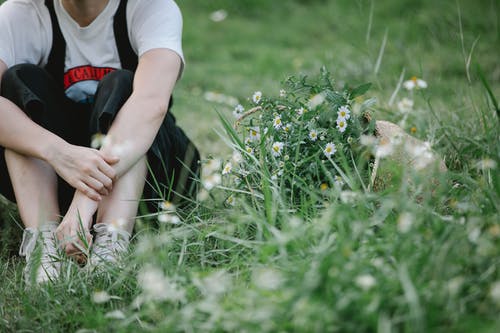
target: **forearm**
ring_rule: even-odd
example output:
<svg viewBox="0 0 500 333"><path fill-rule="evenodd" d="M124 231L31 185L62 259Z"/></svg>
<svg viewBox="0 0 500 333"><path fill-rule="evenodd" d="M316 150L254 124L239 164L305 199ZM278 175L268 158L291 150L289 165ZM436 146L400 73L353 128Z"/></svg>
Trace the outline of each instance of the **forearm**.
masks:
<svg viewBox="0 0 500 333"><path fill-rule="evenodd" d="M150 147L166 114L170 97L178 75L181 63L180 58L172 51L164 49L156 49L144 53L140 58L138 67L134 77L133 93L119 112L108 133L108 138L102 148L103 153L117 156L121 160L113 166L119 176L127 171L144 156Z"/></svg>
<svg viewBox="0 0 500 333"><path fill-rule="evenodd" d="M105 154L116 156L120 160L113 167L118 177L124 174L142 158L147 152L152 144L157 133L166 114L167 106L163 99L132 94L132 95L119 112L108 133L101 150Z"/></svg>
<svg viewBox="0 0 500 333"><path fill-rule="evenodd" d="M81 222L82 226L87 230L89 230L91 226L93 220L93 216L98 208L99 202L93 200L88 198L85 194L77 190L74 195L72 202L63 220L69 220L73 221L76 219L79 223Z"/></svg>
<svg viewBox="0 0 500 333"><path fill-rule="evenodd" d="M21 110L14 104L3 97L0 97L0 145L6 148L17 152L24 155L34 157L48 162L54 153L54 150L67 144L64 140L34 122Z"/></svg>
<svg viewBox="0 0 500 333"><path fill-rule="evenodd" d="M112 181L115 177L115 173L110 164L117 162L112 156L104 157L96 150L85 147L76 146L69 143L55 134L45 129L34 122L21 110L15 104L0 96L0 145L20 154L42 160L48 163L60 177L73 187L81 191L94 200L100 200L99 193L105 194L109 191Z"/></svg>

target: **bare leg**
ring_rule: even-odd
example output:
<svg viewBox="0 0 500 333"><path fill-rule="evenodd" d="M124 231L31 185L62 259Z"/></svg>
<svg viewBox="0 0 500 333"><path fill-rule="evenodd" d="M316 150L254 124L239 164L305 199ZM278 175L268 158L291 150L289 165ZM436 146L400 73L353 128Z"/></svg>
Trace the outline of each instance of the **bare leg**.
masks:
<svg viewBox="0 0 500 333"><path fill-rule="evenodd" d="M5 152L5 158L15 195L21 218L26 228L36 228L40 225L48 221L60 222L60 216L57 189L57 176L54 170L45 162L36 158L28 157L6 149Z"/></svg>
<svg viewBox="0 0 500 333"><path fill-rule="evenodd" d="M137 163L118 179L114 186L111 194L103 198L102 202L100 203L96 222L110 224L120 221L124 222L122 228L131 234L133 229L140 199L142 194L145 182L147 170L146 157L142 157Z"/></svg>

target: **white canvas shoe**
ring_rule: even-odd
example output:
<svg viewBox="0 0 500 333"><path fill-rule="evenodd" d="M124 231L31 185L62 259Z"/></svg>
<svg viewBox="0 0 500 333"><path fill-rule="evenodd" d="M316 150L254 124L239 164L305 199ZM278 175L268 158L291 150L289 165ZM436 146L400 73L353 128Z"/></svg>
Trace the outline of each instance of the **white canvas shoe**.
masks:
<svg viewBox="0 0 500 333"><path fill-rule="evenodd" d="M120 265L121 258L127 253L129 245L130 234L124 230L114 227L114 226L102 223L98 223L93 226L94 236L90 258L90 268L96 268L107 264L116 265Z"/></svg>
<svg viewBox="0 0 500 333"><path fill-rule="evenodd" d="M29 286L33 281L39 284L56 280L59 276L61 263L60 256L57 250L57 240L55 235L55 231L58 226L58 222L48 222L37 228L26 228L24 231L21 246L19 252L20 256L25 256L27 264L24 270L24 279Z"/></svg>

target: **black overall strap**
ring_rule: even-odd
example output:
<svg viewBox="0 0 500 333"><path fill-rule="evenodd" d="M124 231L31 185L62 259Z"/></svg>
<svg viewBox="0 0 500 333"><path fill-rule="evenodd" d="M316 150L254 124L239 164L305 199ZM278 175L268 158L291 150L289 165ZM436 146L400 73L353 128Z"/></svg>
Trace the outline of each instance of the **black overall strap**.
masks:
<svg viewBox="0 0 500 333"><path fill-rule="evenodd" d="M53 36L52 41L52 45L47 64L45 68L59 84L63 83L65 61L66 49L66 44L54 9L53 0L45 0L45 4L49 11L52 27L52 32ZM127 0L121 0L118 8L115 14L113 26L114 30L115 38L121 64L123 69L127 69L135 72L138 61L137 56L133 50L128 37L128 32L126 16L126 10Z"/></svg>
<svg viewBox="0 0 500 333"><path fill-rule="evenodd" d="M46 64L45 68L58 84L59 85L63 86L66 49L66 43L62 34L56 14L54 9L53 0L45 0L45 4L49 11L51 20L52 28L52 45L47 64Z"/></svg>
<svg viewBox="0 0 500 333"><path fill-rule="evenodd" d="M113 28L114 30L115 40L122 68L135 72L138 64L138 58L131 45L128 35L128 27L127 23L126 14L127 0L121 0L118 8L114 16Z"/></svg>
<svg viewBox="0 0 500 333"><path fill-rule="evenodd" d="M128 27L127 23L126 14L127 0L121 0L118 8L114 16L114 20L113 25L116 45L118 50L120 61L123 69L131 70L131 71L135 72L138 64L138 57L131 46L130 41L128 35ZM168 109L172 108L173 102L173 97L171 96L169 103Z"/></svg>

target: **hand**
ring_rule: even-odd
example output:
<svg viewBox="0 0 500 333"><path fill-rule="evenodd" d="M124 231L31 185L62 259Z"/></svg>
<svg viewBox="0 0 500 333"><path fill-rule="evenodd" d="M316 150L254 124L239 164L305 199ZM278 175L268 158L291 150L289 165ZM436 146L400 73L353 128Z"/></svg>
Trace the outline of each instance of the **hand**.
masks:
<svg viewBox="0 0 500 333"><path fill-rule="evenodd" d="M64 250L67 255L75 259L80 264L84 264L87 259L87 255L92 242L92 237L89 231L90 227L91 221L83 221L79 215L70 214L68 212L56 230L56 235L59 241L60 245Z"/></svg>
<svg viewBox="0 0 500 333"><path fill-rule="evenodd" d="M78 262L82 264L86 262L88 251L92 242L92 238L89 231L93 221L93 217L98 207L98 203L87 196L83 193L77 190L74 195L72 202L67 212L62 221L56 230L56 235L60 242L61 246L69 256L73 257Z"/></svg>
<svg viewBox="0 0 500 333"><path fill-rule="evenodd" d="M120 160L116 157L107 155L95 149L68 144L62 147L54 150L48 161L60 177L77 190L83 193L91 199L95 201L101 201L101 195L108 195L112 189L116 174L114 170L111 166Z"/></svg>

